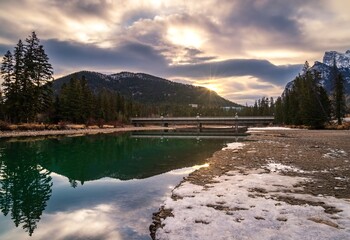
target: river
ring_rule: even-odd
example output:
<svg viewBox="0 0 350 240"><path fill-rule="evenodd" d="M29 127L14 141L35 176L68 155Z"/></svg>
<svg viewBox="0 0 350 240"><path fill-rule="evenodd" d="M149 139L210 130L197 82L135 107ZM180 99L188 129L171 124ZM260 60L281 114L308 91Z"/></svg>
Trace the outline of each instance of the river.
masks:
<svg viewBox="0 0 350 240"><path fill-rule="evenodd" d="M23 239L40 240L57 240L90 239L94 240L149 239L149 226L152 221L152 213L156 211L171 191L179 182L199 165L205 164L206 160L216 151L221 149L226 143L233 141L228 139L174 138L144 138L132 137L128 134L99 134L90 136L60 137L52 137L41 139L13 139L0 141L0 208L2 213L0 217L0 239L5 240Z"/></svg>

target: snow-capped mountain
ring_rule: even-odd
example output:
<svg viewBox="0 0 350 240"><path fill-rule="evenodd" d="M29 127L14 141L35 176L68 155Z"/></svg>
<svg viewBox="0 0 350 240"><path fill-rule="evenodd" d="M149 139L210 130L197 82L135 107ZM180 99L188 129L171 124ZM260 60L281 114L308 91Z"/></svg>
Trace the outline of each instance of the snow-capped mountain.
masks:
<svg viewBox="0 0 350 240"><path fill-rule="evenodd" d="M338 68L350 68L350 50L348 50L344 53L340 53L336 51L331 51L325 52L325 54L323 58L323 63L327 65L328 66L333 66L334 61L334 59Z"/></svg>
<svg viewBox="0 0 350 240"><path fill-rule="evenodd" d="M345 90L347 101L347 105L350 106L350 50L347 50L344 54L336 51L326 51L323 58L323 62L316 61L310 70L315 70L321 74L321 78L320 83L324 87L328 94L332 94L332 78L331 74L334 63L335 62L338 69L342 75L344 79L345 83ZM286 85L285 89L291 89L293 85L293 80Z"/></svg>

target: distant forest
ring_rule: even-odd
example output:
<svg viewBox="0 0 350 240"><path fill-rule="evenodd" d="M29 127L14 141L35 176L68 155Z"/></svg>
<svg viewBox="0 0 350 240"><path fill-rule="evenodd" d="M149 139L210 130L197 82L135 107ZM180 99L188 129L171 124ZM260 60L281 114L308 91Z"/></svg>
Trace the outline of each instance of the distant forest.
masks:
<svg viewBox="0 0 350 240"><path fill-rule="evenodd" d="M256 101L253 106L225 108L218 106L200 106L194 107L187 104L157 103L140 103L127 98L116 91L103 90L96 93L90 89L84 76L80 77L73 75L68 83L64 83L58 93L54 94L52 89L53 69L43 47L34 31L25 41L19 40L13 52L7 51L3 58L1 68L1 75L3 79L2 88L0 95L0 120L7 123L31 123L35 122L50 123L57 123L61 122L78 123L90 125L117 124L128 122L129 118L139 116L143 117L168 116L234 116L236 113L241 116L275 116L276 124L305 125L317 128L324 126L332 118L336 118L340 125L345 112L344 81L335 64L332 72L334 85L333 95L329 97L319 82L320 76L316 71L311 71L307 62L304 67L303 73L295 78L293 85L290 89L286 89L282 96L276 99L264 97Z"/></svg>
<svg viewBox="0 0 350 240"><path fill-rule="evenodd" d="M275 124L296 125L303 125L315 128L322 128L333 119L337 120L338 125L342 125L342 119L345 115L346 111L346 102L345 97L344 80L335 63L333 64L333 68L331 74L333 88L331 96L328 96L325 89L320 83L320 73L314 70L311 70L307 61L304 66L301 74L300 74L294 79L292 87L289 89L285 89L284 93L274 101L273 99L263 98L256 101L253 107L246 107L242 110L243 115L263 115L275 115Z"/></svg>

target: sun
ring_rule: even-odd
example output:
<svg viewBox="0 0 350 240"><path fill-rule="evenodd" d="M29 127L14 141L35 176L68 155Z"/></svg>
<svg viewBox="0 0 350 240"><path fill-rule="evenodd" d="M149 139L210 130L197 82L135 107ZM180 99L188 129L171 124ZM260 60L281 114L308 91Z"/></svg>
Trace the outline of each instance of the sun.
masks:
<svg viewBox="0 0 350 240"><path fill-rule="evenodd" d="M205 87L212 91L216 92L220 91L220 87L219 89L218 85L214 84L208 84L203 87Z"/></svg>
<svg viewBox="0 0 350 240"><path fill-rule="evenodd" d="M186 47L193 48L197 48L197 49L201 47L204 41L198 31L193 28L183 27L170 27L167 32L167 38L174 44Z"/></svg>
<svg viewBox="0 0 350 240"><path fill-rule="evenodd" d="M221 89L220 88L217 84L210 83L206 84L194 84L192 85L204 87L210 90L211 91L213 91L217 93L220 92Z"/></svg>

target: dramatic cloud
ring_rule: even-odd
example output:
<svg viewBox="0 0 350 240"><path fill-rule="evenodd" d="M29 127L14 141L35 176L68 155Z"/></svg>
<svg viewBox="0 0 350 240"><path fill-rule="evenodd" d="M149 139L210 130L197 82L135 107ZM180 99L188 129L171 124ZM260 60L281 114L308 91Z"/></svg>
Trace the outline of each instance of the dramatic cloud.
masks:
<svg viewBox="0 0 350 240"><path fill-rule="evenodd" d="M131 71L139 71L140 69L155 74L157 69L163 69L167 67L167 63L159 53L150 46L135 42L125 42L116 48L100 48L92 44L83 44L75 42L69 42L53 40L48 40L43 43L49 56L53 56L51 62L52 60L53 65L57 65L64 69L70 69L69 71L76 69L83 69L109 71L121 71L127 69ZM69 72L61 72L57 74L64 74Z"/></svg>
<svg viewBox="0 0 350 240"><path fill-rule="evenodd" d="M259 78L263 81L267 81L278 85L283 84L288 80L296 76L296 73L301 69L301 65L296 65L276 66L265 60L243 59L237 59L235 60L229 60L217 62L213 62L197 64L181 65L170 67L170 73L179 76L198 78L219 77L244 76L251 76Z"/></svg>
<svg viewBox="0 0 350 240"><path fill-rule="evenodd" d="M305 61L321 60L324 52L330 50L345 51L350 48L350 16L348 12L350 2L346 0L331 1L321 0L304 1L300 0L289 1L279 0L204 0L200 1L190 0L128 0L74 0L70 1L48 0L19 0L17 1L0 1L0 54L4 54L7 49L12 49L20 37L23 39L35 30L45 46L55 70L56 77L75 71L86 69L105 72L131 71L144 72L183 82L210 87L231 100L242 103L252 102L254 97L265 95L277 96L282 92L284 85L296 75Z"/></svg>

